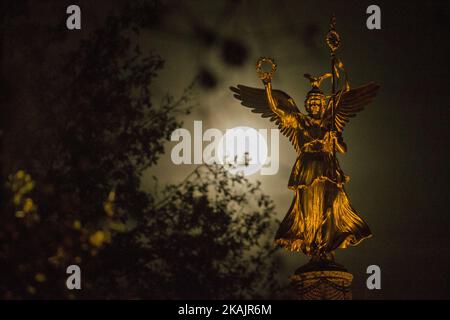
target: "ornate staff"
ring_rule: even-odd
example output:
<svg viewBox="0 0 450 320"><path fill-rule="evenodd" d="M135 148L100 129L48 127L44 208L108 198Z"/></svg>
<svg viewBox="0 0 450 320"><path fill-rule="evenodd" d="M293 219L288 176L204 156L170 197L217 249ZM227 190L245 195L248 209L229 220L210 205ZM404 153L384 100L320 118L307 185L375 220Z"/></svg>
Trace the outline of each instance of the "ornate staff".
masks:
<svg viewBox="0 0 450 320"><path fill-rule="evenodd" d="M330 29L326 36L326 42L330 50L331 62L332 84L332 132L336 132L335 123L335 118L336 96L336 77L337 79L336 70L336 52L339 48L341 44L341 40L339 35L336 31L336 19L334 13L331 18L330 25ZM333 154L334 160L336 157L336 150L335 141L333 138Z"/></svg>

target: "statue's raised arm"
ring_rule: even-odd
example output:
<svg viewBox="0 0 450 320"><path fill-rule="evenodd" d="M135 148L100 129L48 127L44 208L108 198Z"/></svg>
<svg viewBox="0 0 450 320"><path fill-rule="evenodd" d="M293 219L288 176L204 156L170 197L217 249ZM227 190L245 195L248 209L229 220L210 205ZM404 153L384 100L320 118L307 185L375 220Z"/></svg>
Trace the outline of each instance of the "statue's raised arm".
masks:
<svg viewBox="0 0 450 320"><path fill-rule="evenodd" d="M300 148L296 131L297 129L301 128L302 117L304 116L299 110L294 101L288 94L280 90L272 89L271 79L275 71L276 67L272 59L266 58L261 58L257 64L257 70L259 76L263 82L265 89L255 88L239 84L235 87L230 87L230 90L234 92L234 97L241 101L242 105L252 109L252 112L261 114L262 118L267 118L276 123L281 132L291 141L298 152ZM262 72L260 68L263 62L268 62L272 63L272 72Z"/></svg>

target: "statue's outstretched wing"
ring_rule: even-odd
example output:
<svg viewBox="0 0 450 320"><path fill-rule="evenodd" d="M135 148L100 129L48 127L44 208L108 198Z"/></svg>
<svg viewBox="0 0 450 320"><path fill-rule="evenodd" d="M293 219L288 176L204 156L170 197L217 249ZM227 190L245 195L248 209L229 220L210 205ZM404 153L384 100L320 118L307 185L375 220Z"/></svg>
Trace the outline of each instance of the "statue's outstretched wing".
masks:
<svg viewBox="0 0 450 320"><path fill-rule="evenodd" d="M346 91L339 92L336 97L335 122L335 127L338 132L342 132L346 124L353 117L372 101L380 87L379 85L373 82L371 82L362 86ZM330 98L327 110L324 116L325 120L332 121L332 98Z"/></svg>
<svg viewBox="0 0 450 320"><path fill-rule="evenodd" d="M277 125L280 130L291 142L298 152L300 147L297 139L296 128L300 122L300 118L303 116L297 107L293 99L286 93L280 90L272 90L272 97L276 100L278 109L280 109L286 114L290 116L291 121L286 121L286 119L282 119L275 113L271 109L268 103L265 90L257 88L250 87L243 85L238 85L235 87L230 87L230 90L235 93L234 97L241 101L241 104L246 107L250 108L253 113L259 113L264 118L268 118Z"/></svg>

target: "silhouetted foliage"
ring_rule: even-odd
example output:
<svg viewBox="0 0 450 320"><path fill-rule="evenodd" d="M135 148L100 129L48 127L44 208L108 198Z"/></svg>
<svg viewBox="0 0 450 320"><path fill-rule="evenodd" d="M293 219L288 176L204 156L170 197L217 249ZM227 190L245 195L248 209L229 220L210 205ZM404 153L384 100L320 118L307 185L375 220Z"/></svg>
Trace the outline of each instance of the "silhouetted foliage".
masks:
<svg viewBox="0 0 450 320"><path fill-rule="evenodd" d="M143 53L136 39L141 29L159 25L159 21L143 8L158 8L160 18L164 7L153 1L139 1L126 7L120 16L110 16L97 31L81 42L80 46L65 55L62 64L56 62L41 66L36 73L30 73L32 86L24 90L28 107L18 108L13 118L24 125L3 133L3 159L7 160L7 181L1 182L5 185L0 218L0 273L5 276L0 279L1 298L219 298L260 297L275 291L276 284L273 280L273 268L269 256L273 249L267 236L272 234L273 204L258 188L240 176L231 176L219 167L200 166L182 184L166 187L164 200L158 202L154 194L142 191L140 185L143 171L156 164L164 150L163 145L175 128L182 124L176 118L188 111L190 86L179 100L167 95L162 101L155 103L152 83L165 64L160 55ZM76 264L82 266L82 291L68 291L65 285L67 265ZM10 109L21 101L18 94L7 100Z"/></svg>

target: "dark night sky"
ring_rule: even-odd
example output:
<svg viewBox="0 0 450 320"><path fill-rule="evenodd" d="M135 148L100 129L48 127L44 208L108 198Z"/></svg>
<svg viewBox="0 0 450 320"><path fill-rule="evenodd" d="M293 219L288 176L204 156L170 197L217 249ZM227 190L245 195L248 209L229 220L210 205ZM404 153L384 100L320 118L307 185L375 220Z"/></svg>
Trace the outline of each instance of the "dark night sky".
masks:
<svg viewBox="0 0 450 320"><path fill-rule="evenodd" d="M210 68L217 75L217 85L210 90L198 89L195 96L198 105L184 121L186 128L191 128L194 120L203 120L203 127L223 129L244 125L260 128L275 128L272 124L241 108L227 88L238 83L254 86L262 86L254 71L254 64L259 56L273 56L279 64L273 87L287 91L301 106L309 85L302 77L303 73L319 74L329 70L328 52L323 42L331 12L336 13L338 30L343 38L343 47L339 54L346 66L352 84L357 86L373 80L381 84L381 90L374 102L347 125L344 136L350 152L340 158L343 169L351 178L347 191L351 201L371 227L374 236L360 245L337 253L337 260L345 265L354 275L354 298L401 298L450 298L450 216L448 212L448 105L447 101L449 61L448 55L449 11L448 1L330 1L261 1L223 2L200 1L184 6L191 14L223 36L239 39L248 46L248 57L242 67L229 67L220 60L220 52L213 48L205 50L197 40L183 35L192 31L176 11L163 19L172 31L153 31L142 35L140 39L145 48L159 52L167 61L158 83L162 95L167 91L177 95L189 84L200 66ZM280 137L280 172L275 176L252 175L252 180L261 180L264 191L271 194L276 203L279 219L283 217L290 205L293 194L287 188L287 182L295 157L294 151L284 137ZM87 35L110 9L116 9L109 1L99 1L94 5L81 1L84 28L81 34L67 36L65 47L72 47L82 35ZM149 174L158 172L162 183L181 181L193 167L172 165L169 151ZM382 290L378 292L365 290L366 266L378 264L382 271ZM379 4L382 12L382 30L366 30L366 7L371 4ZM286 278L300 265L308 261L301 254L280 253L286 264L280 275ZM55 20L61 5L47 5L47 9L38 11L37 23L45 24ZM40 48L43 57L65 50L63 45L57 48ZM12 59L17 63L21 58L13 54L3 60ZM143 178L144 189L151 184ZM5 43L4 50L12 50ZM167 151L174 144L167 143ZM12 48L18 44L9 43Z"/></svg>

